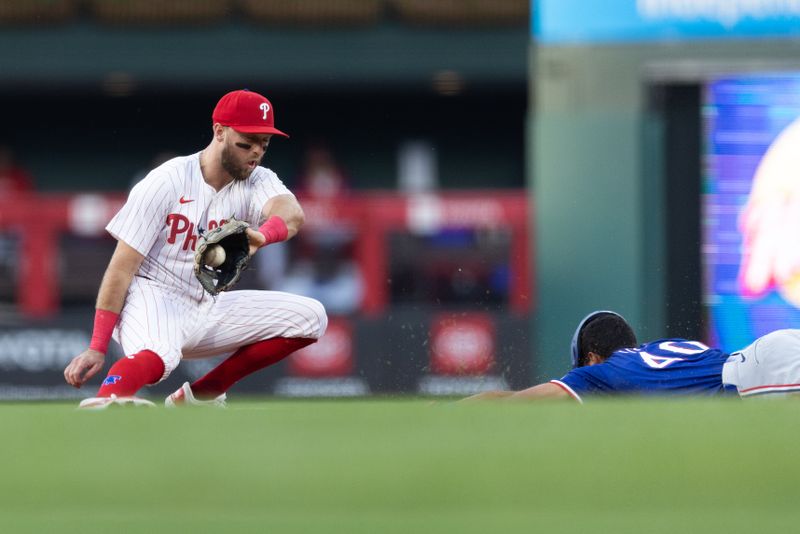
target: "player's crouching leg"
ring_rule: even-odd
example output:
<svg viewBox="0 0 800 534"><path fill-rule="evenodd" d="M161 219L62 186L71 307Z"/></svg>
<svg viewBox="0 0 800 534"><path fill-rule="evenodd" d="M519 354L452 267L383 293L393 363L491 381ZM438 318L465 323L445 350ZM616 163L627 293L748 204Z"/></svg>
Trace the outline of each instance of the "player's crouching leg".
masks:
<svg viewBox="0 0 800 534"><path fill-rule="evenodd" d="M301 337L308 337L317 340L323 336L327 328L328 323L328 319L326 311L322 303L314 299L307 298L307 305L310 311L308 318L311 325L309 334Z"/></svg>
<svg viewBox="0 0 800 534"><path fill-rule="evenodd" d="M134 396L142 387L156 383L163 379L168 373L168 368L164 360L155 352L148 350L143 350L136 353L119 359L110 369L95 397L86 399L80 403L79 407L85 409L103 409L113 405L154 406L153 402Z"/></svg>
<svg viewBox="0 0 800 534"><path fill-rule="evenodd" d="M287 293L277 293L291 300L281 303L281 308L276 308L273 302L269 317L262 320L266 322L274 322L273 331L279 336L285 338L302 338L316 341L324 335L328 324L328 317L324 305L316 299ZM276 330L275 325L281 325Z"/></svg>
<svg viewBox="0 0 800 534"><path fill-rule="evenodd" d="M281 329L279 335L244 345L208 373L191 384L185 383L175 392L165 399L165 405L169 407L186 406L214 406L223 407L226 403L226 393L236 382L253 373L279 362L291 354L317 341L325 332L328 322L324 306L317 300L293 295L291 308L283 310L285 314L280 317L282 323L292 325Z"/></svg>

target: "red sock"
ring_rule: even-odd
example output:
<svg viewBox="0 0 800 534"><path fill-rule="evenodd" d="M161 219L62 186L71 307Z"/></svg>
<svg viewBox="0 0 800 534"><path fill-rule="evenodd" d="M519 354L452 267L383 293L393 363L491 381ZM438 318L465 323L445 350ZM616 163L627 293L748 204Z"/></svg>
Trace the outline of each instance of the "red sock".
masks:
<svg viewBox="0 0 800 534"><path fill-rule="evenodd" d="M132 396L145 385L156 383L163 375L165 369L162 359L152 351L144 350L136 354L122 358L112 365L97 394L98 397L108 397L112 394L122 397Z"/></svg>
<svg viewBox="0 0 800 534"><path fill-rule="evenodd" d="M280 361L290 354L316 341L316 339L306 338L287 338L277 337L242 347L204 376L191 384L192 391L197 398L213 398L225 392L237 381L255 372Z"/></svg>

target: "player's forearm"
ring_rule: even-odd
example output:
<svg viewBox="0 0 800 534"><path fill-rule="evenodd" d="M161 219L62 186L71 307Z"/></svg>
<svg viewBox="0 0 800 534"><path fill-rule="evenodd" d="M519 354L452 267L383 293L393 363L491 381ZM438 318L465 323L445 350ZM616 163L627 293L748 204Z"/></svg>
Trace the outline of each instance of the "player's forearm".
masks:
<svg viewBox="0 0 800 534"><path fill-rule="evenodd" d="M561 387L551 383L543 383L521 391L489 391L477 394L463 399L463 401L488 400L496 399L523 400L550 399L571 398Z"/></svg>
<svg viewBox="0 0 800 534"><path fill-rule="evenodd" d="M134 276L144 260L144 256L124 242L119 240L105 273L99 289L96 308L102 310L106 310L116 313L121 311L126 295Z"/></svg>
<svg viewBox="0 0 800 534"><path fill-rule="evenodd" d="M99 290L96 304L96 308L98 309L111 311L118 314L122 309L126 295L132 281L134 274L125 270L115 269L110 266L105 273Z"/></svg>
<svg viewBox="0 0 800 534"><path fill-rule="evenodd" d="M105 272L98 294L93 331L89 349L105 356L115 326L118 320L125 298L133 276L129 271L112 268L114 262Z"/></svg>
<svg viewBox="0 0 800 534"><path fill-rule="evenodd" d="M305 222L305 215L298 201L292 195L280 195L269 200L262 211L265 221L273 216L280 217L285 224L288 234L286 239L290 239L297 234L299 230Z"/></svg>
<svg viewBox="0 0 800 534"><path fill-rule="evenodd" d="M517 399L526 400L551 399L559 399L572 398L564 389L553 383L543 383L524 390L516 392L508 398L516 400Z"/></svg>
<svg viewBox="0 0 800 534"><path fill-rule="evenodd" d="M467 397L462 401L466 401L487 400L494 399L507 398L515 393L512 391L507 391L495 390L493 391L487 391Z"/></svg>

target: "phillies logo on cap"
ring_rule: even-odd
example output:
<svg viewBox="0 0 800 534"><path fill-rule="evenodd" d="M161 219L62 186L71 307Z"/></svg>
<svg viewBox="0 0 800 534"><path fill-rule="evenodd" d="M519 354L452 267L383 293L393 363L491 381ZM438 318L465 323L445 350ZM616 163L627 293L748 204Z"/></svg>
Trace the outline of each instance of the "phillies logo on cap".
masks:
<svg viewBox="0 0 800 534"><path fill-rule="evenodd" d="M218 123L242 133L265 134L272 134L287 137L289 135L274 127L274 108L266 97L258 93L247 90L237 90L226 94L219 100L212 114L213 123Z"/></svg>

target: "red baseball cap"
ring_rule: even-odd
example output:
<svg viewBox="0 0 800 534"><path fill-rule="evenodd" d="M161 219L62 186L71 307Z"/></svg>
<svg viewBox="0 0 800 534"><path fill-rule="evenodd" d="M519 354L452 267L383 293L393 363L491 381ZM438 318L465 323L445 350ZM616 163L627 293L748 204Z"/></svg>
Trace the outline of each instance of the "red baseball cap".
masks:
<svg viewBox="0 0 800 534"><path fill-rule="evenodd" d="M244 133L273 134L288 137L290 136L274 127L274 110L268 99L262 95L248 90L236 90L226 94L220 99L215 108L212 115L213 122L230 127L237 131Z"/></svg>

